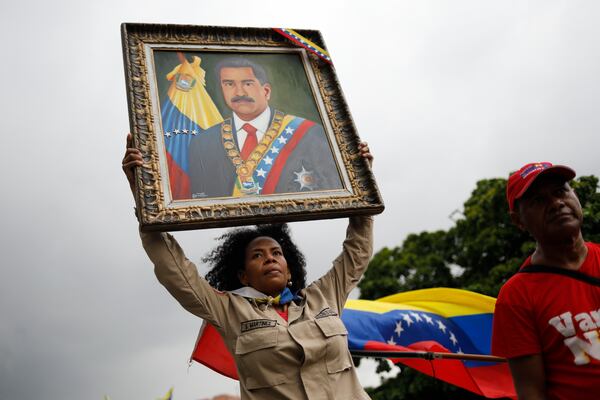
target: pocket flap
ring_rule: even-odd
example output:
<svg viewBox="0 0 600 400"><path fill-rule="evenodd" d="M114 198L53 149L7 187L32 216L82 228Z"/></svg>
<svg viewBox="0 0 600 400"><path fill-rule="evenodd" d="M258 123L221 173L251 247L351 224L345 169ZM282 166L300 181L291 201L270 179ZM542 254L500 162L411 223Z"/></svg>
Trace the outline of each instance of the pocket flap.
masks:
<svg viewBox="0 0 600 400"><path fill-rule="evenodd" d="M347 335L348 333L346 328L341 319L337 317L327 317L314 320L325 336L329 337L337 335Z"/></svg>
<svg viewBox="0 0 600 400"><path fill-rule="evenodd" d="M241 334L236 340L235 354L241 355L261 349L273 347L277 345L278 330L276 326L272 328L264 328L258 329Z"/></svg>

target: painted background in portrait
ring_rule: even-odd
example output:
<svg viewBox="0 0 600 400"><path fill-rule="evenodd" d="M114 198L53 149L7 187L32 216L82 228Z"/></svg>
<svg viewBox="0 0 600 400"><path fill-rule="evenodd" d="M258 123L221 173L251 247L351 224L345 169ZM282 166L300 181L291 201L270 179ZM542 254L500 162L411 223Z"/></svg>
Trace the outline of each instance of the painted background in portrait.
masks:
<svg viewBox="0 0 600 400"><path fill-rule="evenodd" d="M198 52L184 51L185 58L191 62L193 56L197 56L202 59L200 67L206 72L206 89L224 118L232 113L223 99L218 79L214 69L218 62L227 57L241 56L259 64L264 67L272 88L271 99L268 104L273 108L314 121L323 125L323 121L317 108L312 90L310 86L299 53L291 53L274 54L243 52ZM159 50L154 52L154 58L158 91L161 106L166 98L166 94L171 82L166 79L166 75L180 62L175 51L167 51Z"/></svg>

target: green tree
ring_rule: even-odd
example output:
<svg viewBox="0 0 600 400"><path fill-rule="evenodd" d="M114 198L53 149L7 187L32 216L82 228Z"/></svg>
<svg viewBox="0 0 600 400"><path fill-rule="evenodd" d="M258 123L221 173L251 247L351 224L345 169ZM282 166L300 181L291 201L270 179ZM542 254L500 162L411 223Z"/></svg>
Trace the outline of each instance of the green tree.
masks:
<svg viewBox="0 0 600 400"><path fill-rule="evenodd" d="M465 289L496 297L502 284L516 272L523 261L535 249L535 243L529 235L513 226L510 220L505 195L506 180L499 178L479 180L470 197L463 205L463 214L450 229L409 235L400 246L393 248L384 248L375 254L363 279L359 284L362 299L374 299L404 291L434 287L452 287ZM431 398L440 399L483 399L481 397L426 376L404 366L400 375L384 381L378 388L366 388L373 399L399 400ZM586 241L600 242L600 194L598 190L598 178L594 176L583 176L572 182L583 207L584 221L582 229ZM389 370L387 363L382 361L379 365L378 372Z"/></svg>

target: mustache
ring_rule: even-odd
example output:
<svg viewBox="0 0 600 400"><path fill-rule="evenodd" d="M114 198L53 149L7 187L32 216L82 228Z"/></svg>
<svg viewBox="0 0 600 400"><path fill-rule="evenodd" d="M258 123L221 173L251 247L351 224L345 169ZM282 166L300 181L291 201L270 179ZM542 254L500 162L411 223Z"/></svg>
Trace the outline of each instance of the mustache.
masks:
<svg viewBox="0 0 600 400"><path fill-rule="evenodd" d="M250 102L254 102L256 101L252 98L248 96L236 96L231 99L231 102L235 103L238 102L243 101Z"/></svg>

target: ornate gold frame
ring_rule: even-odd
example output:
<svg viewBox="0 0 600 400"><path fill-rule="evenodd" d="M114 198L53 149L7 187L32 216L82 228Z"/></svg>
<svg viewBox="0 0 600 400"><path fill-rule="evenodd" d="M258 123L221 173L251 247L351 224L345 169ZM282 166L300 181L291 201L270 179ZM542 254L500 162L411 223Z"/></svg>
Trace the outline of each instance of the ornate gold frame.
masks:
<svg viewBox="0 0 600 400"><path fill-rule="evenodd" d="M332 65L313 54L302 49L312 71L325 112L337 146L338 167L344 170L347 186L344 192L333 195L323 192L318 195L255 197L250 200L244 197L220 201L168 202L169 194L165 193L160 165L160 153L155 130L156 110L150 91L152 77L145 62L149 46L155 45L186 46L192 45L211 46L237 46L241 48L262 48L275 51L296 46L272 29L123 23L121 27L130 124L135 146L141 150L145 164L136 171L136 198L138 219L142 230L174 230L197 229L263 223L334 218L360 214L377 214L383 211L384 205L368 163L359 156L358 149L359 138ZM302 35L325 49L324 41L319 31L311 30L296 30Z"/></svg>

